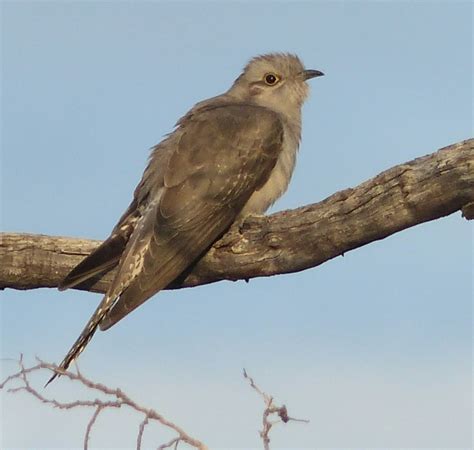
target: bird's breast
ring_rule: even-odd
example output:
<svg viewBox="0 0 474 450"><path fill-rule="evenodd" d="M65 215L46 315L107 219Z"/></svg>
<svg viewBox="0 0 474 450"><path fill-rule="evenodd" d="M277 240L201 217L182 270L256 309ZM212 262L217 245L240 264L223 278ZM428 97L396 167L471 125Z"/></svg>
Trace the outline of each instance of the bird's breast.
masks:
<svg viewBox="0 0 474 450"><path fill-rule="evenodd" d="M300 136L299 129L294 130L292 127L286 126L280 155L266 183L258 190L253 193L241 212L241 216L252 214L263 214L278 198L282 196L287 189L295 166L297 151L298 151Z"/></svg>

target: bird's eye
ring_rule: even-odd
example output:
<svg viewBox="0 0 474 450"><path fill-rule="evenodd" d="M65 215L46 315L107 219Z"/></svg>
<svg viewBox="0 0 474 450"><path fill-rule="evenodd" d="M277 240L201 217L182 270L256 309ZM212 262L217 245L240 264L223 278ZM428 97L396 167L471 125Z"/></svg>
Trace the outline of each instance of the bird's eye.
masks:
<svg viewBox="0 0 474 450"><path fill-rule="evenodd" d="M264 80L267 85L272 86L279 82L279 77L276 75L272 73L268 73L264 76Z"/></svg>

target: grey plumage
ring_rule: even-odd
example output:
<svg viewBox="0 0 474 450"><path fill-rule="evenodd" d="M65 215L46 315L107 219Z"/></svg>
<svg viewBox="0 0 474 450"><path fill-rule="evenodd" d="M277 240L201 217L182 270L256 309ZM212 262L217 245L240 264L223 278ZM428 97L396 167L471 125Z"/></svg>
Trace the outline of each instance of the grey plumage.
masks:
<svg viewBox="0 0 474 450"><path fill-rule="evenodd" d="M308 94L307 79L322 75L320 71L306 70L298 57L290 54L269 54L252 59L228 91L221 95L199 103L177 122L175 130L153 149L147 167L139 184L135 190L133 200L107 240L68 274L61 284L60 289L72 287L118 265L117 272L105 296L60 366L60 370L65 370L87 345L98 327L105 331L174 280L202 256L223 233L239 218L245 215L262 213L286 190L292 174L301 133L301 107ZM61 373L57 372L48 383Z"/></svg>

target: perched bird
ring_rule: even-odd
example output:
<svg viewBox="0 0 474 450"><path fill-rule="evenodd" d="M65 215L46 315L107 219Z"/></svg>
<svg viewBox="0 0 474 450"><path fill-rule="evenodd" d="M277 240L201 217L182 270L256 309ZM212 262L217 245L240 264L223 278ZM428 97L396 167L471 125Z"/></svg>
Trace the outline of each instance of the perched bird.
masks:
<svg viewBox="0 0 474 450"><path fill-rule="evenodd" d="M293 171L301 134L301 108L309 92L308 79L323 75L321 71L305 69L297 55L276 53L254 57L247 65L228 91L223 94L198 103L178 121L173 132L152 149L148 164L134 194L133 200L107 239L68 274L59 286L60 290L71 288L118 265L115 277L99 305L49 383L74 361L88 344L97 329L106 330L174 280L201 257L229 228L235 221L248 214L261 214L286 191Z"/></svg>

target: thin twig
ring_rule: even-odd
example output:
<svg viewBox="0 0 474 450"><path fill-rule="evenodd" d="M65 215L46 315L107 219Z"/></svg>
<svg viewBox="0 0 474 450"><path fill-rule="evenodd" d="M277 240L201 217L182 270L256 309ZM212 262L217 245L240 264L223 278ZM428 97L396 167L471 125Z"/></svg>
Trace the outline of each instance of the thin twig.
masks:
<svg viewBox="0 0 474 450"><path fill-rule="evenodd" d="M137 439L137 449L141 448L142 440L144 429L150 420L158 422L162 425L175 431L178 436L171 441L171 445L183 442L199 450L207 450L207 446L200 441L192 437L180 427L167 419L162 415L153 409L146 408L138 404L120 389L113 389L103 384L94 382L83 375L78 369L76 373L68 371L61 372L62 375L74 382L78 382L89 389L114 398L108 401L99 399L91 400L79 400L71 402L62 402L52 398L48 398L31 386L28 377L31 373L42 370L47 370L55 372L59 369L56 365L45 362L37 358L38 363L32 367L26 368L23 363L23 356L21 355L18 362L20 370L4 379L0 385L0 389L4 389L8 384L18 380L22 382L21 386L9 388L6 392L13 393L24 391L36 398L41 402L52 406L59 409L72 409L80 407L89 407L94 408L94 412L87 426L84 439L84 450L88 450L90 435L97 418L101 412L107 408L120 408L125 405L144 416L143 420L140 424Z"/></svg>
<svg viewBox="0 0 474 450"><path fill-rule="evenodd" d="M248 380L251 387L264 399L265 407L262 418L262 429L259 433L264 445L264 450L270 450L270 439L269 434L272 426L280 422L286 423L290 421L309 423L309 420L303 419L296 419L289 416L288 415L287 407L285 405L277 406L273 403L273 397L269 395L259 388L251 376L250 377L245 369L243 369L243 376ZM278 416L279 420L271 422L268 417L275 414Z"/></svg>
<svg viewBox="0 0 474 450"><path fill-rule="evenodd" d="M175 450L178 448L179 442L182 440L179 438L175 438L166 443L161 445L156 449L159 450L164 450L173 446L174 446L174 450Z"/></svg>
<svg viewBox="0 0 474 450"><path fill-rule="evenodd" d="M87 426L84 441L84 450L88 450L88 445L92 428L95 423L97 418L100 413L105 407L106 406L101 405L96 408L96 409Z"/></svg>
<svg viewBox="0 0 474 450"><path fill-rule="evenodd" d="M145 417L139 426L139 430L137 438L137 450L141 450L142 441L144 430L146 426L149 422L148 418L150 417L146 416Z"/></svg>

